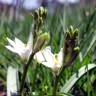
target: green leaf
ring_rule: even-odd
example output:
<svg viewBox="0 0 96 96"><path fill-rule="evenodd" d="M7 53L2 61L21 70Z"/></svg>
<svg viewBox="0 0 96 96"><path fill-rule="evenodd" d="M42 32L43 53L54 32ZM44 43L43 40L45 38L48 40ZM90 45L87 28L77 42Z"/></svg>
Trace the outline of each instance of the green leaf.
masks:
<svg viewBox="0 0 96 96"><path fill-rule="evenodd" d="M68 92L74 85L77 81L78 80L86 73L88 73L86 72L96 67L96 64L88 64L88 68L87 70L86 65L80 68L78 72L78 77L76 73L71 76L71 77L65 84L61 89L60 91L63 93L68 93Z"/></svg>
<svg viewBox="0 0 96 96"><path fill-rule="evenodd" d="M86 46L85 49L81 50L81 52L79 53L80 62L82 62L84 58L85 58L89 51L92 49L92 47L95 43L96 42L96 33L94 33L94 36L92 37L92 40L90 41L90 44L87 42L86 43L88 43L88 45ZM89 45L89 46L88 45ZM88 47L87 46L88 46ZM86 51L85 51L86 50Z"/></svg>

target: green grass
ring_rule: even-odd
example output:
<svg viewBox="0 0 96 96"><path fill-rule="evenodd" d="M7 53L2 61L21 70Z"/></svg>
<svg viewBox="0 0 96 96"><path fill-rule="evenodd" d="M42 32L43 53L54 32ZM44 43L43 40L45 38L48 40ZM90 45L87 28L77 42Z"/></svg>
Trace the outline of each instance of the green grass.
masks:
<svg viewBox="0 0 96 96"><path fill-rule="evenodd" d="M43 29L44 32L49 31L51 36L50 41L48 45L51 45L53 53L58 53L59 49L64 46L64 44L66 29L69 28L70 25L74 26L74 28L78 28L79 30L78 42L79 44L82 62L80 59L80 57L79 55L71 66L65 69L58 84L59 94L61 94L60 91L60 89L72 75L76 72L78 76L78 69L85 65L87 67L89 63L94 63L95 58L96 60L96 55L94 51L96 47L96 8L93 6L88 6L84 7L79 6L71 8L69 7L63 7L66 9L62 10L58 10L51 15L48 15L46 20L45 22L45 26ZM7 43L6 37L9 37L14 39L14 37L17 37L24 42L27 42L28 35L31 30L32 30L31 25L32 27L32 21L33 19L31 15L29 14L27 14L25 15L23 20L13 19L9 20L8 18L10 17L6 16L2 13L0 16L0 80L3 80L6 87L6 83L7 71L8 66L12 66L18 68L21 73L23 69L23 65L18 55L15 54L9 51L5 48L5 46ZM33 91L37 95L42 96L46 95L47 96L51 95L53 91L53 86L54 78L51 70L50 69L38 64L34 61L33 60L28 71L28 87L31 89L31 95ZM77 90L83 94L84 94L84 91L87 95L87 96L95 96L96 94L96 88L95 91L91 82L95 82L96 78L96 67L94 70L88 71L86 75L85 75L76 82L75 87L76 85L79 89ZM67 96L71 96L72 90L76 90L73 85L73 89L71 89L68 94L70 95ZM93 78L94 76L94 80L90 80ZM93 56L95 57L93 61ZM86 96L86 95L82 95L82 96ZM85 14L89 13L88 14L88 15ZM80 90L82 89L83 91ZM73 95L76 96L78 95Z"/></svg>

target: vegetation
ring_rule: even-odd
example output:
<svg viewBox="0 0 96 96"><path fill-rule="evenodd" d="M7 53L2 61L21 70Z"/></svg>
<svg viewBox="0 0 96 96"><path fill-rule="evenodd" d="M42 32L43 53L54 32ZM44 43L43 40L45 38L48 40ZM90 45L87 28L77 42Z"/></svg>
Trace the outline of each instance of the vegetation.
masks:
<svg viewBox="0 0 96 96"><path fill-rule="evenodd" d="M52 14L47 14L46 10L42 9L44 14L40 13L40 11L41 10L30 13L25 14L22 19L18 18L10 18L10 15L6 17L4 11L0 16L0 83L2 83L2 86L0 86L0 90L3 86L3 91L7 92L6 91L7 85L7 71L9 66L11 66L18 69L19 73L20 85L19 95L22 91L23 96L45 96L43 95L49 96L51 95L56 96L54 95L61 96L95 96L96 94L96 64L95 66L96 60L96 21L95 23L96 15L96 9L95 7L90 5L90 6L83 7L85 6L74 6L72 7L68 6L64 6L64 10L63 8L59 9ZM12 40L16 37L17 37L26 44L30 32L33 32L33 50L31 55L28 59L28 61L25 61L21 60L20 56L11 52L11 51L7 50L5 46L8 44L7 37L12 39ZM64 60L61 62L63 62L62 67L58 68L58 70L54 71L51 67L43 66L45 65L40 62L34 60L34 55L35 53L45 49L47 46L51 46L52 52L56 56L58 55L61 48L63 48L63 54ZM27 67L25 66L29 64ZM26 72L23 70L27 70ZM50 33L50 38L49 36Z"/></svg>

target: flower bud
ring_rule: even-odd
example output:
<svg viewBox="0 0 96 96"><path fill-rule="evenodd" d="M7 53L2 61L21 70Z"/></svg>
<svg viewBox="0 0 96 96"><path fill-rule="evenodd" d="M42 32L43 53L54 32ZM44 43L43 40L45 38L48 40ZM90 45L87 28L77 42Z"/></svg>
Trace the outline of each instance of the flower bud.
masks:
<svg viewBox="0 0 96 96"><path fill-rule="evenodd" d="M49 42L50 38L50 37L49 33L45 32L47 33L44 33L38 36L37 40L34 46L33 52L35 53L39 51L45 44Z"/></svg>

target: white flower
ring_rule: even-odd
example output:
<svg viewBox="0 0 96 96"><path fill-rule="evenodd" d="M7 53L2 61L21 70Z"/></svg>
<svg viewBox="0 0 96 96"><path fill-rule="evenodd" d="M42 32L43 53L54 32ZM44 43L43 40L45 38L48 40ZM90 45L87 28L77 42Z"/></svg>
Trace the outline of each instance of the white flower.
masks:
<svg viewBox="0 0 96 96"><path fill-rule="evenodd" d="M61 68L63 61L63 49L61 48L60 52L57 54L53 54L51 51L51 49L49 45L48 47L47 47L44 49L38 52L34 55L34 59L38 61L36 62L38 62L46 66L47 67L51 68L54 72L59 72L57 71Z"/></svg>
<svg viewBox="0 0 96 96"><path fill-rule="evenodd" d="M9 43L9 45L5 46L6 48L13 52L18 54L23 60L28 60L30 55L32 52L33 43L33 39L32 32L30 32L29 38L27 44L24 44L22 41L15 37L15 39L13 42L11 39L7 38L7 39Z"/></svg>

